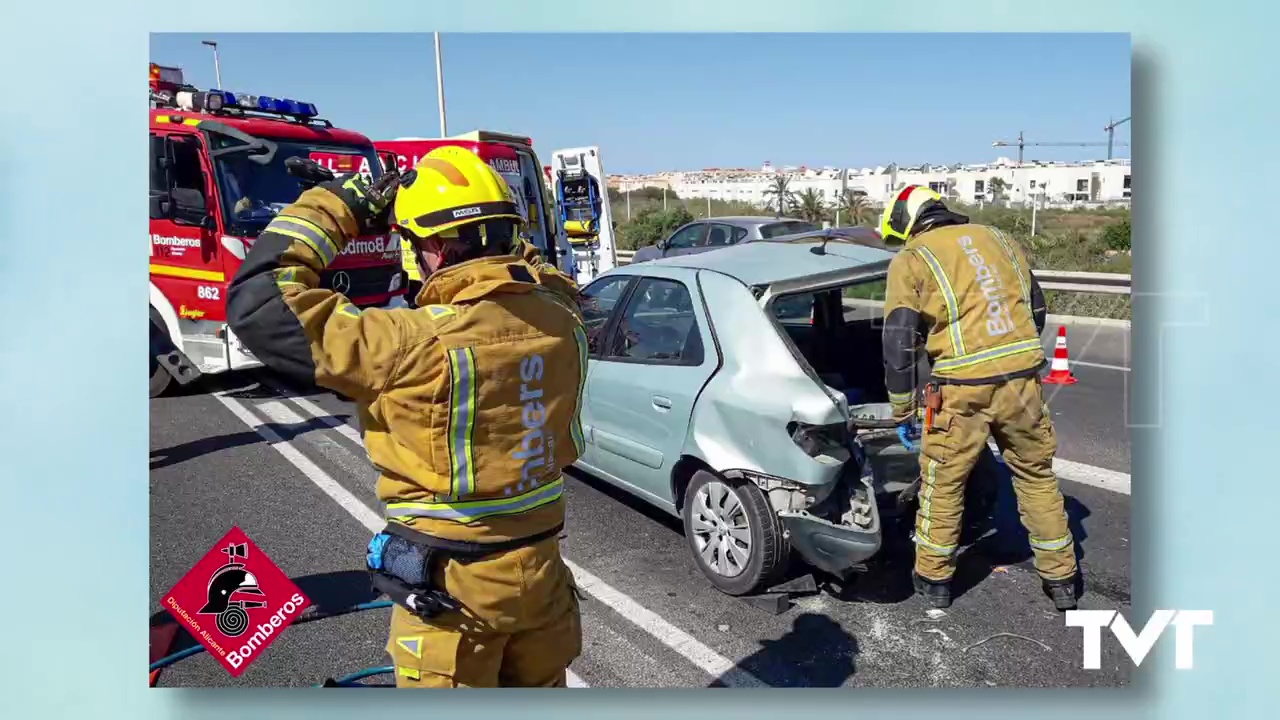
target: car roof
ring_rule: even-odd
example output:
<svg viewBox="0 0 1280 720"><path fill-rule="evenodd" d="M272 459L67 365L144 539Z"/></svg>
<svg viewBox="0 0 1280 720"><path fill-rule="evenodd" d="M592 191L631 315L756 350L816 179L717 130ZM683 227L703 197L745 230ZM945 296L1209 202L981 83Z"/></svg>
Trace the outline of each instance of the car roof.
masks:
<svg viewBox="0 0 1280 720"><path fill-rule="evenodd" d="M791 240L803 238L831 236L845 238L855 243L888 251L895 254L900 246L889 245L885 243L879 232L871 228L860 226L848 227L832 228L814 231L809 231L780 237L774 239L782 239Z"/></svg>
<svg viewBox="0 0 1280 720"><path fill-rule="evenodd" d="M703 218L693 221L697 223L722 223L743 226L751 226L790 222L795 223L806 222L790 218L777 218L765 216L723 216L719 217Z"/></svg>
<svg viewBox="0 0 1280 720"><path fill-rule="evenodd" d="M880 264L886 266L895 254L893 250L867 246L835 232L820 231L776 240L759 240L702 253L673 256L624 267L636 274L643 274L647 265L715 271L731 276L749 286L761 286L798 280L813 276L865 269L869 266ZM824 240L828 240L822 254L815 253Z"/></svg>

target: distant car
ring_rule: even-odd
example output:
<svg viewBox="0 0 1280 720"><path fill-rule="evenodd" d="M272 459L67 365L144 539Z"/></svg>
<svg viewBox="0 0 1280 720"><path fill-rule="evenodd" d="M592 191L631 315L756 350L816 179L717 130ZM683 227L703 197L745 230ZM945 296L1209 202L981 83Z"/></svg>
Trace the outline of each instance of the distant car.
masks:
<svg viewBox="0 0 1280 720"><path fill-rule="evenodd" d="M655 245L643 247L637 250L631 262L638 263L669 257L701 253L727 247L754 240L768 239L789 235L820 230L820 226L808 222L785 218L746 216L730 216L699 220L685 225L677 229L667 238Z"/></svg>
<svg viewBox="0 0 1280 720"><path fill-rule="evenodd" d="M881 345L882 298L891 250L868 247L837 232L808 237L744 243L719 252L688 255L617 267L583 288L589 343L589 367L581 415L587 448L576 466L682 519L686 536L701 572L721 591L738 596L769 587L787 569L791 547L812 566L844 578L880 551L888 517L908 521L919 485L918 459L897 441L884 382ZM975 475L966 489L977 510L966 510L966 521L988 516L996 488Z"/></svg>

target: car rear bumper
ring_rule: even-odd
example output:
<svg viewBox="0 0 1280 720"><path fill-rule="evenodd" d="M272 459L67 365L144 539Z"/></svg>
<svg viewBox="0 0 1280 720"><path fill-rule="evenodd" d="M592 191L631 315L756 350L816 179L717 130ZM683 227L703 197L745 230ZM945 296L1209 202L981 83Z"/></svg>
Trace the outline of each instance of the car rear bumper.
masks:
<svg viewBox="0 0 1280 720"><path fill-rule="evenodd" d="M790 543L808 563L817 568L843 578L849 574L862 568L864 562L880 551L882 536L878 523L866 530L844 525L837 525L806 512L783 512L778 514L789 535Z"/></svg>

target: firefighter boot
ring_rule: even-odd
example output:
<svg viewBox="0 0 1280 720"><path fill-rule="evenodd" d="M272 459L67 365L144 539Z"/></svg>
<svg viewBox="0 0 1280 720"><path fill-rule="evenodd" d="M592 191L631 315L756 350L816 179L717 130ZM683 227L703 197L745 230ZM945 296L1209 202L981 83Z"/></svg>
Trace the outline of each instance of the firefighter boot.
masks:
<svg viewBox="0 0 1280 720"><path fill-rule="evenodd" d="M1076 592L1077 576L1072 576L1064 579L1055 580L1043 579L1042 583L1043 591L1053 602L1058 611L1062 612L1077 609Z"/></svg>
<svg viewBox="0 0 1280 720"><path fill-rule="evenodd" d="M936 581L925 578L913 571L912 575L913 585L916 593L922 596L933 608L949 608L952 602L949 581Z"/></svg>

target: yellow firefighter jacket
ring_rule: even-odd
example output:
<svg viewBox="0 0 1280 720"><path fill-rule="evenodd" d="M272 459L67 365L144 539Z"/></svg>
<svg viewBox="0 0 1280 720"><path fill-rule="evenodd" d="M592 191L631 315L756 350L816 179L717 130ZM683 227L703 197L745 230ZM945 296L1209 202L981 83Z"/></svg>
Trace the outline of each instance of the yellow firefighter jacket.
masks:
<svg viewBox="0 0 1280 720"><path fill-rule="evenodd" d="M891 401L896 405L909 404L915 377L913 358L917 334L922 335L934 377L943 382L982 383L1035 374L1046 363L1039 336L1044 324L1043 296L1022 250L998 229L967 223L937 227L912 238L889 264L885 310L885 350L886 378Z"/></svg>
<svg viewBox="0 0 1280 720"><path fill-rule="evenodd" d="M429 535L452 540L486 543L515 540L550 531L564 521L561 469L573 463L583 451L583 438L578 419L587 362L586 338L572 283L523 247L522 254L479 258L444 269L426 279L415 309L357 309L343 295L319 287L319 274L357 232L356 221L342 199L323 188L313 188L279 214L257 240L229 289L228 316L232 329L264 364L354 398L369 459L380 472L376 490L389 515Z"/></svg>

